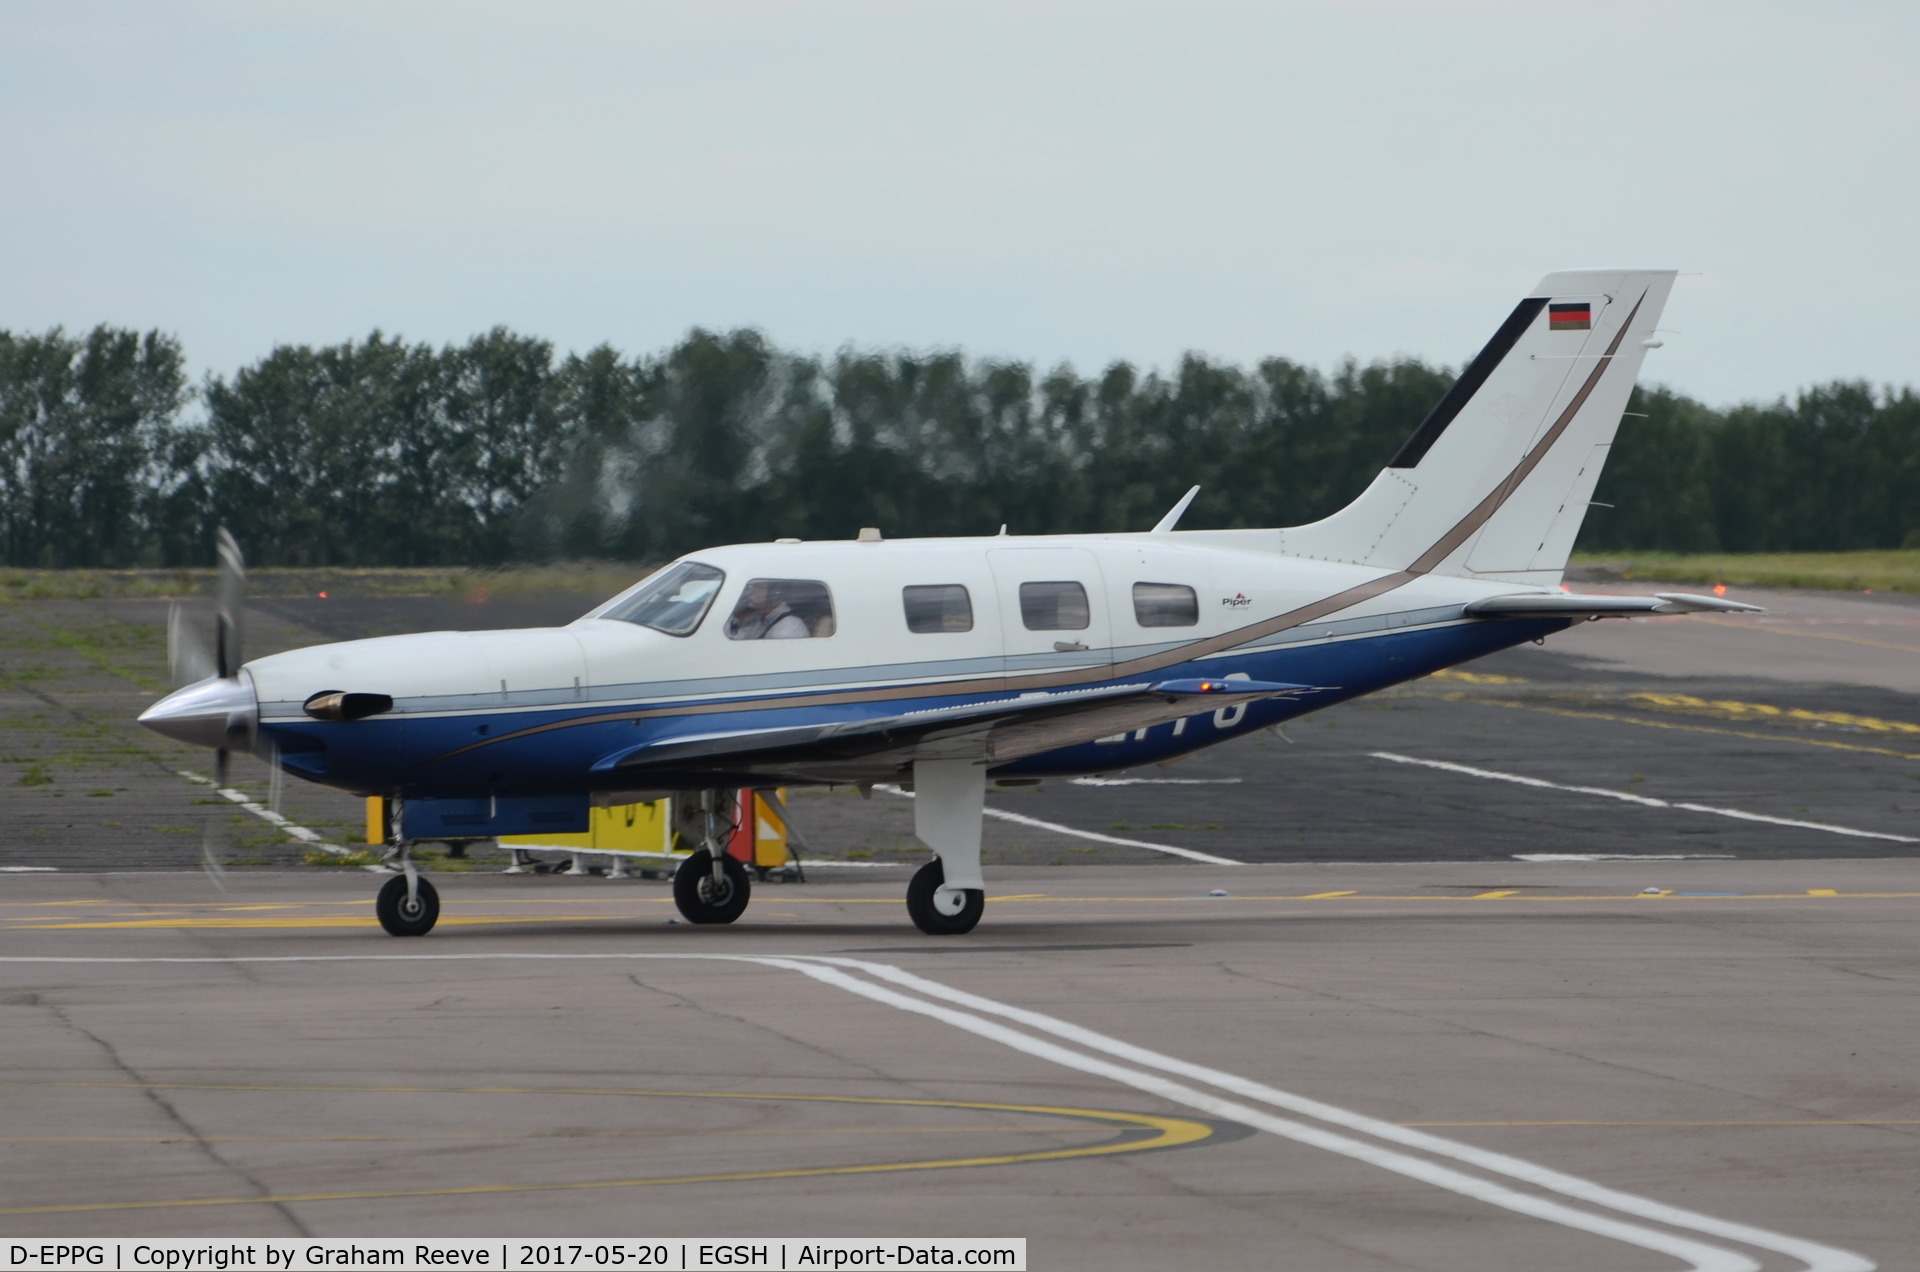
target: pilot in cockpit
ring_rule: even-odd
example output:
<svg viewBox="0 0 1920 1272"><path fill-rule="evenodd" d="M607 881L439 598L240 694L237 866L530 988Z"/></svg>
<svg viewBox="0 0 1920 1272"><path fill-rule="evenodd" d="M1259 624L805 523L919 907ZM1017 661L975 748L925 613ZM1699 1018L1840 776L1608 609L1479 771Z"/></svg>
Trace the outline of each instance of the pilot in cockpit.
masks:
<svg viewBox="0 0 1920 1272"><path fill-rule="evenodd" d="M776 589L774 580L755 579L748 582L726 626L725 633L730 640L745 640L806 638L812 635L808 623Z"/></svg>

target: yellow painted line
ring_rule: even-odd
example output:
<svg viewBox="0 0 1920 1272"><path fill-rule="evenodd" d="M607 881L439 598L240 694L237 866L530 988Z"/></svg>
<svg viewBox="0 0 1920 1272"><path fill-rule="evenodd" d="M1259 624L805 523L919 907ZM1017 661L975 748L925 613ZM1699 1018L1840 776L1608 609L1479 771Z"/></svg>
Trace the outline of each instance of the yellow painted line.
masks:
<svg viewBox="0 0 1920 1272"><path fill-rule="evenodd" d="M1478 705L1530 711L1572 718L1598 719L1652 728L1693 732L1888 756L1905 760L1920 760L1920 753L1832 740L1809 738L1780 733L1761 733L1703 725L1653 720L1607 712L1555 707L1509 700L1474 697L1463 694L1409 695L1429 696Z"/></svg>
<svg viewBox="0 0 1920 1272"><path fill-rule="evenodd" d="M1920 655L1920 647L1831 632L1817 632L1770 624L1751 623L1704 616L1694 616L1716 625L1738 627L1744 630L1757 631L1778 636L1833 640Z"/></svg>
<svg viewBox="0 0 1920 1272"><path fill-rule="evenodd" d="M1373 894L1342 892L1307 894L1240 895L1226 898L1179 896L1067 896L1037 895L996 898L1001 901L1064 905L1202 903L1211 908L1237 903L1292 903L1308 901L1395 902L1451 902L1502 900L1553 903L1629 902L1655 900L1731 902L1833 900L1903 900L1920 898L1920 892L1843 892L1821 889L1775 894L1714 894L1680 895L1669 888L1658 893L1596 894L1548 894L1503 890L1474 894ZM193 917L63 922L8 922L1 931L246 929L279 930L335 928L372 929L379 925L372 917L334 916L328 917L226 919ZM442 916L438 926L519 925L635 921L636 915L587 915L543 916L478 915ZM815 898L813 904L853 904L866 899ZM882 904L899 905L897 899L886 899ZM988 951L990 944L973 947Z"/></svg>
<svg viewBox="0 0 1920 1272"><path fill-rule="evenodd" d="M942 1108L1050 1116L1120 1127L1124 1131L1149 1130L1157 1133L1147 1138L1111 1140L1088 1146L944 1159L600 1180L490 1184L430 1188L372 1189L238 1196L78 1203L0 1208L0 1215L79 1213L118 1210L280 1204L635 1188L680 1184L738 1182L990 1166L1095 1157L1184 1146L1206 1140L1215 1133L1211 1126L1187 1119L1103 1110L904 1098L591 1088L270 1085L262 1084L128 1083L90 1083L2 1084L10 1086L122 1087L149 1090L384 1093L527 1094L729 1099Z"/></svg>
<svg viewBox="0 0 1920 1272"><path fill-rule="evenodd" d="M701 1138L848 1135L965 1134L1060 1134L1061 1127L968 1127L931 1125L927 1126L796 1128L761 1130L715 1130L711 1129L602 1131L524 1132L504 1131L488 1133L451 1132L416 1135L189 1135L182 1134L143 1136L0 1136L0 1144L131 1144L197 1142L212 1143L429 1143L445 1141L562 1140L697 1137Z"/></svg>
<svg viewBox="0 0 1920 1272"><path fill-rule="evenodd" d="M336 916L324 917L234 919L189 917L54 923L12 923L8 930L151 929L245 929L356 928L378 927L378 920L371 917ZM589 921L633 921L634 915L513 916L476 916L440 917L436 926L455 926L497 924L547 924Z"/></svg>
<svg viewBox="0 0 1920 1272"><path fill-rule="evenodd" d="M1703 699L1692 695L1673 693L1640 692L1627 695L1629 699L1659 709L1708 714L1732 720L1751 719L1782 720L1846 727L1873 732L1920 735L1920 724L1836 711L1815 711L1799 708L1783 708L1764 703L1727 699Z"/></svg>
<svg viewBox="0 0 1920 1272"><path fill-rule="evenodd" d="M1444 669L1430 674L1428 679L1454 681L1477 684L1501 684L1526 683L1526 678L1486 673L1467 672L1455 669Z"/></svg>

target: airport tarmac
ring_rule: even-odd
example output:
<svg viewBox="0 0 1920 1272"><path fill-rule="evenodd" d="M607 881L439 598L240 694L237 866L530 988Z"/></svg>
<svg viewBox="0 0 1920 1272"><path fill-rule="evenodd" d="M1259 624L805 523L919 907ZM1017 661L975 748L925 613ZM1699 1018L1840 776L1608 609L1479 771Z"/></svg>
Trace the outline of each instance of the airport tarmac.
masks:
<svg viewBox="0 0 1920 1272"><path fill-rule="evenodd" d="M141 601L0 612L0 764L11 763L0 874L0 1234L1026 1235L1034 1268L1587 1269L1903 1268L1920 1246L1920 1087L1912 1077L1920 874L1920 609L1905 598L1767 592L1767 616L1601 622L1204 752L1172 767L995 791L987 834L991 904L971 937L936 941L910 929L900 899L913 847L910 802L898 794L797 793L793 810L816 855L806 885L762 885L741 924L720 930L680 925L659 881L441 873L442 927L423 941L393 941L372 923L373 874L300 864L315 850L180 775L205 759L126 724L156 691L153 635L165 608ZM257 616L261 640L287 645L369 629L456 624L402 598L359 612L288 600ZM342 795L291 785L280 805L294 823L349 846L359 809ZM199 869L214 824L225 892Z"/></svg>
<svg viewBox="0 0 1920 1272"><path fill-rule="evenodd" d="M375 927L363 875L243 875L216 901L188 874L38 875L10 882L0 914L0 1029L5 1039L4 1235L1025 1235L1033 1268L1587 1269L1904 1267L1920 1243L1920 1096L1911 1057L1920 964L1920 882L1906 863L1883 860L1259 866L1183 869L1007 867L974 936L937 942L908 928L894 882L867 875L766 895L731 929L676 925L663 889L481 876L449 882L442 928L423 940L394 941Z"/></svg>

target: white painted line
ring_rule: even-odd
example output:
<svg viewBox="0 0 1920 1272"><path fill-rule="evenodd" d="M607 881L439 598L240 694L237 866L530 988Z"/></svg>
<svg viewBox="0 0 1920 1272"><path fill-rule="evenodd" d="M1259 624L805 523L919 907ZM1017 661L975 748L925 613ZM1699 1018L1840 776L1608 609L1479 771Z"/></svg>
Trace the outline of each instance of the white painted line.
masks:
<svg viewBox="0 0 1920 1272"><path fill-rule="evenodd" d="M1223 865L1242 865L1247 863L1181 847L1122 838L1062 825L988 806L984 810L984 816L1091 841L1138 848L1210 864ZM876 784L874 789L910 798L915 794L890 784Z"/></svg>
<svg viewBox="0 0 1920 1272"><path fill-rule="evenodd" d="M21 873L58 872L59 868L50 866L0 866L0 873Z"/></svg>
<svg viewBox="0 0 1920 1272"><path fill-rule="evenodd" d="M903 868L910 863L900 862L858 861L812 857L802 860L801 864L804 869L825 868L867 868L890 869Z"/></svg>
<svg viewBox="0 0 1920 1272"><path fill-rule="evenodd" d="M355 850L326 842L319 833L291 821L276 811L249 798L245 793L233 788L216 788L216 793L247 811L278 827L291 837L326 852L343 856L354 855ZM178 775L194 783L207 786L216 786L213 780L188 771L178 770Z"/></svg>
<svg viewBox="0 0 1920 1272"><path fill-rule="evenodd" d="M766 958L766 963L786 967L902 1010L922 1014L1060 1066L1100 1076L1214 1116L1226 1118L1502 1208L1685 1260L1692 1272L1758 1272L1760 1264L1739 1253L1538 1197L1420 1158L1270 1113L1149 1073L1085 1055L991 1022L977 1015L903 995L831 969L793 960ZM817 960L848 965L909 984L930 995L1007 1015L1036 1018L1072 1030L1076 1027L953 990L885 965L836 958ZM1102 1036L1079 1030L1093 1040Z"/></svg>
<svg viewBox="0 0 1920 1272"><path fill-rule="evenodd" d="M1803 1260L1809 1272L1874 1272L1877 1265L1857 1254L1740 1223L1724 1220L1625 1192L1521 1159L1387 1122L1221 1071L1166 1056L1046 1015L961 991L893 966L840 957L819 957L817 961L850 967L938 999L1011 1020L1106 1054L1201 1082L1351 1130L1455 1160L1573 1198L1657 1222L1747 1244ZM1608 1232L1619 1239L1695 1260L1698 1267L1757 1268L1745 1255L1693 1243L1690 1254L1637 1239L1635 1235ZM1400 1171L1451 1189L1453 1184L1410 1171ZM1454 1189L1505 1206L1507 1199ZM1566 1219L1535 1210L1522 1210L1561 1223ZM1625 1224L1633 1234L1667 1235ZM1230 1112L1235 1119L1274 1129ZM1314 1142L1280 1129L1275 1131L1306 1142ZM1375 1161L1387 1169L1400 1170L1398 1165ZM1321 1143L1337 1153L1346 1149ZM1469 1175L1461 1178L1487 1186Z"/></svg>
<svg viewBox="0 0 1920 1272"><path fill-rule="evenodd" d="M1076 777L1069 780L1070 784L1094 787L1114 787L1144 785L1214 785L1241 784L1243 779L1230 777L1209 779L1191 778L1124 778Z"/></svg>
<svg viewBox="0 0 1920 1272"><path fill-rule="evenodd" d="M1808 1272L1875 1272L1876 1264L1854 1253L1658 1202L1519 1159L1377 1119L1148 1050L1042 1014L966 993L888 965L841 957L630 953L584 954L463 953L440 955L353 955L140 957L0 956L0 963L118 964L195 963L208 964L475 961L704 960L746 963L791 970L874 1001L936 1020L1064 1067L1107 1078L1164 1099L1366 1163L1498 1207L1678 1258L1693 1272L1757 1272L1760 1265L1742 1253L1534 1195L1432 1161L1270 1113L1163 1077L1063 1047L984 1018L979 1012L1008 1019L1107 1055L1191 1079L1350 1130L1457 1161L1589 1204L1801 1259ZM938 1000L932 1003L870 982L841 969L851 969Z"/></svg>
<svg viewBox="0 0 1920 1272"><path fill-rule="evenodd" d="M1738 860L1731 853L1695 854L1572 853L1523 853L1513 855L1513 859L1531 862L1652 861L1690 860Z"/></svg>
<svg viewBox="0 0 1920 1272"><path fill-rule="evenodd" d="M1376 751L1368 754L1375 758L1522 785L1608 798L1649 807L1678 809L1749 821L1817 831L1844 836L1920 845L1920 838L1881 832L1873 832L1832 824L1762 815L1741 810L1666 800L1603 788L1558 783L1525 776L1442 761L1417 758L1390 752Z"/></svg>

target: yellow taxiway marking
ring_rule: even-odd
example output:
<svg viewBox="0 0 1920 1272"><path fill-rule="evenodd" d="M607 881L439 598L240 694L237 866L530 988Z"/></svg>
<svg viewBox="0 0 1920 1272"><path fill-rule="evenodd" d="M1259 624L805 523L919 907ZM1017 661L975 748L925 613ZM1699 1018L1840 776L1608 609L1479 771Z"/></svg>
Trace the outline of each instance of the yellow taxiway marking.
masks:
<svg viewBox="0 0 1920 1272"><path fill-rule="evenodd" d="M1832 640L1911 653L1920 654L1920 647L1831 632L1818 632L1771 624L1746 623L1735 620L1699 615L1707 622L1722 626L1732 626L1779 636Z"/></svg>
<svg viewBox="0 0 1920 1272"><path fill-rule="evenodd" d="M1472 696L1463 693L1422 694L1415 693L1406 696L1425 696L1478 705L1523 710L1574 718L1598 719L1645 727L1684 731L1882 755L1907 760L1920 760L1920 753L1835 740L1808 738L1782 733L1765 733L1667 721L1652 720L1609 712L1549 706L1540 704Z"/></svg>
<svg viewBox="0 0 1920 1272"><path fill-rule="evenodd" d="M676 1184L738 1182L988 1166L1094 1157L1191 1145L1214 1136L1212 1126L1187 1119L1105 1110L906 1098L599 1088L553 1088L485 1086L357 1086L288 1084L106 1083L3 1083L7 1086L122 1088L168 1090L291 1092L566 1095L725 1099L953 1109L1048 1116L1121 1128L1122 1133L1154 1132L1143 1138L1121 1138L1084 1146L957 1158L602 1180L512 1183L393 1189L366 1189L239 1196L93 1202L0 1208L0 1215L53 1214L118 1210L276 1204L652 1187Z"/></svg>
<svg viewBox="0 0 1920 1272"><path fill-rule="evenodd" d="M1370 894L1346 891L1309 894L1251 894L1222 897L1170 896L1059 896L1036 894L994 899L1001 902L1057 905L1182 903L1215 907L1235 903L1292 903L1316 901L1377 902L1458 902L1495 900L1545 903L1639 902L1656 900L1729 902L1748 901L1903 900L1920 898L1920 891L1842 892L1826 888L1787 893L1682 892L1665 888L1657 893L1591 894L1558 894L1504 890L1467 894ZM268 918L171 917L61 922L10 920L0 931L243 929L375 928L378 920L362 915ZM572 914L536 916L469 914L441 917L439 926L521 925L635 921L632 914ZM790 898L784 903L823 905L876 904L899 905L896 898Z"/></svg>
<svg viewBox="0 0 1920 1272"><path fill-rule="evenodd" d="M185 1133L147 1136L0 1136L0 1144L91 1144L194 1143L418 1143L450 1141L592 1140L697 1136L701 1138L845 1135L968 1134L1060 1134L1060 1127L969 1127L931 1126L795 1128L764 1130L716 1130L708 1129L540 1132L450 1132L415 1135L189 1135Z"/></svg>
<svg viewBox="0 0 1920 1272"><path fill-rule="evenodd" d="M1695 714L1707 714L1733 720L1785 720L1822 725L1833 725L1871 732L1920 735L1920 724L1836 711L1814 711L1801 708L1782 708L1769 704L1728 699L1703 699L1691 695L1672 693L1639 692L1628 695L1629 700L1657 708Z"/></svg>
<svg viewBox="0 0 1920 1272"><path fill-rule="evenodd" d="M15 921L8 930L145 929L281 929L349 927L362 928L379 926L376 918L357 916L322 916L318 917L242 918L195 917L153 918L48 923ZM478 916L440 917L436 926L458 926L488 924L542 924L630 920L635 916L623 914L615 915L576 914L561 916Z"/></svg>

